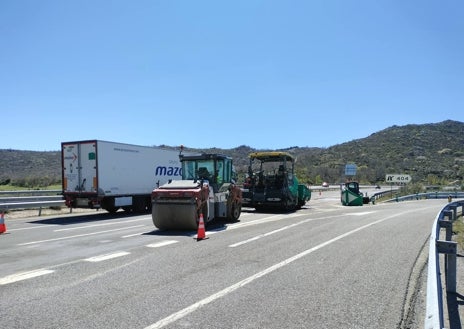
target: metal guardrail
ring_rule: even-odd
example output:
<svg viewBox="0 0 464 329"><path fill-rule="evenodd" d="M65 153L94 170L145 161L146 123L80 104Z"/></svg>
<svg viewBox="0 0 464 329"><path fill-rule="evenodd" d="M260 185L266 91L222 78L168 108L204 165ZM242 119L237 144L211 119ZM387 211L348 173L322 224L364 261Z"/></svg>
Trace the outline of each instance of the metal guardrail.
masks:
<svg viewBox="0 0 464 329"><path fill-rule="evenodd" d="M42 208L55 207L61 207L65 206L65 202L64 200L61 200L57 201L44 201L28 202L6 203L0 204L0 212L4 212L8 210L14 209L18 210L19 209L39 209L39 211L38 216L42 216L41 215ZM72 212L72 208L70 208L70 212Z"/></svg>
<svg viewBox="0 0 464 329"><path fill-rule="evenodd" d="M0 195L3 196L36 196L55 195L60 195L62 194L62 190L17 190L15 191L0 191Z"/></svg>
<svg viewBox="0 0 464 329"><path fill-rule="evenodd" d="M5 203L25 202L48 201L52 201L63 200L63 196L59 195L56 196L38 196L18 197L0 197L0 204Z"/></svg>
<svg viewBox="0 0 464 329"><path fill-rule="evenodd" d="M452 202L446 205L438 214L433 225L429 245L429 252L428 267L426 308L426 312L424 326L425 329L440 329L444 328L444 312L442 287L439 254L445 254L445 258L444 267L446 292L456 293L456 265L457 243L452 241L452 224L458 217L458 208L461 207L461 217L464 212L464 199L456 202ZM446 228L445 240L440 240L441 235L441 228Z"/></svg>
<svg viewBox="0 0 464 329"><path fill-rule="evenodd" d="M464 192L428 192L426 193L417 193L412 195L402 196L398 196L389 200L384 201L386 202L391 202L408 201L412 200L429 199L451 199L464 198Z"/></svg>
<svg viewBox="0 0 464 329"><path fill-rule="evenodd" d="M61 190L26 190L24 191L4 191L0 192L0 195L13 195L15 196L0 197L0 211L3 212L10 210L27 209L39 209L39 217L41 214L42 208L53 207L59 207L66 206L62 195L55 195L57 194L61 194ZM43 195L47 193L53 195ZM19 196L21 195L29 195L27 196Z"/></svg>
<svg viewBox="0 0 464 329"><path fill-rule="evenodd" d="M396 190L383 190L385 191L378 192L374 194L370 197L370 202L375 203L375 201L379 199L384 197L384 196L389 194L393 195L394 191L396 192Z"/></svg>

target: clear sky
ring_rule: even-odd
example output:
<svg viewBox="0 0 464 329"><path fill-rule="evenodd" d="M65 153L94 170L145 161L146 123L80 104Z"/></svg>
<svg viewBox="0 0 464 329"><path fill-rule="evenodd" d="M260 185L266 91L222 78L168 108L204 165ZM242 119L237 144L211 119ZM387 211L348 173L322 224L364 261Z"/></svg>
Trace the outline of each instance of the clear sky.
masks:
<svg viewBox="0 0 464 329"><path fill-rule="evenodd" d="M294 146L326 147L364 137L394 125L435 123L450 119L464 122L464 2L460 0L433 1L423 0L310 0L266 1L262 0L206 1L151 0L123 1L79 0L1 0L0 8L0 148L45 151L59 150L61 141L97 139L143 145L182 145L195 148L232 148L243 145L259 149L276 149Z"/></svg>

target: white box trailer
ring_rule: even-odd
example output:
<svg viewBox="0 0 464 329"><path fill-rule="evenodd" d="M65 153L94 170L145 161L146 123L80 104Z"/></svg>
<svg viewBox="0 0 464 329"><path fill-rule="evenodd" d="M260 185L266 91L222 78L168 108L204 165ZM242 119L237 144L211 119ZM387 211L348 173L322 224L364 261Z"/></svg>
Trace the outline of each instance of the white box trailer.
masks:
<svg viewBox="0 0 464 329"><path fill-rule="evenodd" d="M62 160L62 189L66 205L71 208L102 208L110 212L115 212L120 208L129 211L142 212L151 211L151 193L154 189L170 180L182 179L181 166L179 159L179 151L153 147L141 146L98 140L83 140L85 141L61 142Z"/></svg>

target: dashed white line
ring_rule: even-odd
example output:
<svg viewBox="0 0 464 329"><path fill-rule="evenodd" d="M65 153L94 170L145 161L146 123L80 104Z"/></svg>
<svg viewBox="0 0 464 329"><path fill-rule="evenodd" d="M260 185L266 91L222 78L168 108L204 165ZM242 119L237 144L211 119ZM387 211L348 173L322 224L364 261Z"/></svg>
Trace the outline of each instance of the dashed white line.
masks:
<svg viewBox="0 0 464 329"><path fill-rule="evenodd" d="M57 238L43 240L33 241L25 243L21 243L17 245L22 246L35 244L47 242L57 241L75 238L77 237L81 237L95 235L99 234L112 232L130 229L133 228L137 228L145 226L146 225L137 225L133 226L129 226L127 227L110 230L100 231L83 234L69 236Z"/></svg>
<svg viewBox="0 0 464 329"><path fill-rule="evenodd" d="M350 216L348 215L357 216L361 216L369 214L374 213L374 211L365 211L367 212L351 213L347 213L344 215Z"/></svg>
<svg viewBox="0 0 464 329"><path fill-rule="evenodd" d="M120 251L122 252L118 252L102 255L96 256L84 259L85 261L92 262L98 262L107 260L115 258L124 256L130 254L130 252Z"/></svg>
<svg viewBox="0 0 464 329"><path fill-rule="evenodd" d="M53 270L43 269L39 269L35 270L26 272L18 273L6 276L7 277L0 278L0 285L4 285L36 277L44 275L53 273L54 271Z"/></svg>
<svg viewBox="0 0 464 329"><path fill-rule="evenodd" d="M117 222L103 223L99 224L95 224L79 226L75 227L65 228L54 230L54 232L58 232L74 230L90 228L94 227L98 227L105 226L122 224L124 225L128 223L135 222L139 221L146 220L146 218L141 218L137 219L129 220L122 222L119 221Z"/></svg>
<svg viewBox="0 0 464 329"><path fill-rule="evenodd" d="M145 231L143 232L141 232L128 235L121 236L122 239L127 238L135 236L139 236L147 232Z"/></svg>
<svg viewBox="0 0 464 329"><path fill-rule="evenodd" d="M299 225L304 224L311 221L318 220L317 218L311 218L286 226L282 227L278 229L265 233L259 235L246 240L242 241L229 245L229 247L236 247L250 242L255 241L263 237L269 236L274 234L285 230Z"/></svg>
<svg viewBox="0 0 464 329"><path fill-rule="evenodd" d="M164 241L163 241L156 243L146 245L146 247L155 248L166 246L172 244L179 242L180 241L174 240L166 240Z"/></svg>
<svg viewBox="0 0 464 329"><path fill-rule="evenodd" d="M58 226L60 225L56 224L48 224L46 225L38 226L22 228L10 229L8 229L9 232L14 231L30 230L34 230L46 228L48 229L49 227Z"/></svg>

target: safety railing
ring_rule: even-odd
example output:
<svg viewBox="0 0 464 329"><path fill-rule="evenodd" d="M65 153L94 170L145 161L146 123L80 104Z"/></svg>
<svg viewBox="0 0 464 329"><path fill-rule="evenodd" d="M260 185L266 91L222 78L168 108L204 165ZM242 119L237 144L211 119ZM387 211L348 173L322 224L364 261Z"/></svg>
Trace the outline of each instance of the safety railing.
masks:
<svg viewBox="0 0 464 329"><path fill-rule="evenodd" d="M38 209L39 213L37 214L40 216L43 208L54 207L61 207L66 205L60 190L25 190L23 191L4 191L0 192L0 212L5 212L9 210L30 209Z"/></svg>
<svg viewBox="0 0 464 329"><path fill-rule="evenodd" d="M17 190L13 191L0 191L0 198L2 197L17 196L39 196L56 195L60 195L62 194L62 190Z"/></svg>
<svg viewBox="0 0 464 329"><path fill-rule="evenodd" d="M449 199L450 201L453 199L464 198L464 192L430 192L426 193L419 193L403 196L398 196L394 198L384 201L386 202L390 202L409 201L413 200L430 199Z"/></svg>
<svg viewBox="0 0 464 329"><path fill-rule="evenodd" d="M461 207L460 215L462 216L464 208L464 200L448 203L438 214L433 225L429 245L428 272L427 285L426 312L424 326L425 329L440 329L444 328L443 284L440 276L441 272L440 265L440 254L444 254L444 260L445 286L447 293L456 293L457 273L456 254L457 256L457 243L452 240L452 224L459 216L458 208ZM445 229L445 234L442 233L442 228ZM445 239L441 240L444 234Z"/></svg>

